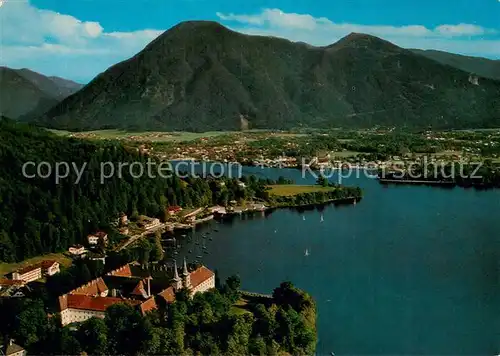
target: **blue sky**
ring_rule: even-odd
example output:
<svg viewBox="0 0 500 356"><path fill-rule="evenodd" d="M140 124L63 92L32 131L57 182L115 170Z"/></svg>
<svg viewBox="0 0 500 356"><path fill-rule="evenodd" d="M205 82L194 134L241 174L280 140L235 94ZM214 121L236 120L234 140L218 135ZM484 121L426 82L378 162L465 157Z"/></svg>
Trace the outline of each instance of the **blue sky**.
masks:
<svg viewBox="0 0 500 356"><path fill-rule="evenodd" d="M295 41L302 41L317 45L331 44L351 32L365 32L384 38L404 47L443 50L458 53L500 59L500 0L419 0L251 0L247 1L211 0L4 0L0 10L0 64L15 68L26 67L48 75L56 75L82 82L87 82L113 64L130 57L161 33L179 22L187 20L216 20L235 30L251 34L279 36Z"/></svg>

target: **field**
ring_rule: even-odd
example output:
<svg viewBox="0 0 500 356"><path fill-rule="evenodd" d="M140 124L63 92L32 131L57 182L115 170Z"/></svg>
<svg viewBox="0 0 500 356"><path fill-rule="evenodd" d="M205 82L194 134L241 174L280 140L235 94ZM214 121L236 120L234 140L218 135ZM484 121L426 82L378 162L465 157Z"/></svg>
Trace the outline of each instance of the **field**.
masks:
<svg viewBox="0 0 500 356"><path fill-rule="evenodd" d="M242 298L233 305L230 310L231 314L236 315L252 314L252 313L249 309L248 300Z"/></svg>
<svg viewBox="0 0 500 356"><path fill-rule="evenodd" d="M34 257L25 261L17 263L0 263L0 276L3 276L16 270L20 268L39 263L45 260L54 260L60 263L60 265L66 267L70 266L72 262L70 258L61 253L55 253L53 254L49 254L41 256Z"/></svg>
<svg viewBox="0 0 500 356"><path fill-rule="evenodd" d="M60 130L48 130L57 135L64 136L71 136L80 138L97 139L106 139L129 140L141 141L162 142L190 141L198 139L218 136L232 133L234 132L222 131L218 131L198 133L186 132L134 132L118 130L103 130L79 132L72 132Z"/></svg>
<svg viewBox="0 0 500 356"><path fill-rule="evenodd" d="M359 154L363 152L349 151L337 151L335 152L330 152L331 156L338 158L344 158L357 156Z"/></svg>
<svg viewBox="0 0 500 356"><path fill-rule="evenodd" d="M317 185L270 185L270 194L278 196L291 196L299 194L323 191L330 191L336 189L331 187L324 187Z"/></svg>

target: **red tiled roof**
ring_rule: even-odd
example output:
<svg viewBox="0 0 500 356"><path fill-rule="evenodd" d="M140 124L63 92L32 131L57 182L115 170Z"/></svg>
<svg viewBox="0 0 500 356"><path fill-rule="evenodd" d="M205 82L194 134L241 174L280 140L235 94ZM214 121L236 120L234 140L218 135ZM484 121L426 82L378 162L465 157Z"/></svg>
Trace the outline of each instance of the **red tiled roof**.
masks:
<svg viewBox="0 0 500 356"><path fill-rule="evenodd" d="M159 292L159 296L163 298L167 303L171 303L175 301L175 294L174 290L172 286L169 287L160 293Z"/></svg>
<svg viewBox="0 0 500 356"><path fill-rule="evenodd" d="M141 312L143 315L152 310L157 308L157 306L154 297L152 297L150 298L139 305L139 308Z"/></svg>
<svg viewBox="0 0 500 356"><path fill-rule="evenodd" d="M46 260L42 262L40 263L42 264L40 264L43 269L47 269L51 267L55 264L58 263L57 261L53 260Z"/></svg>
<svg viewBox="0 0 500 356"><path fill-rule="evenodd" d="M22 275L24 274L32 271L39 268L43 269L47 269L51 267L56 263L58 263L57 261L53 260L44 260L42 262L24 267L17 270L16 272Z"/></svg>
<svg viewBox="0 0 500 356"><path fill-rule="evenodd" d="M4 279L0 278L0 286L5 286L20 285L24 285L25 283L24 281L20 280L16 280Z"/></svg>
<svg viewBox="0 0 500 356"><path fill-rule="evenodd" d="M146 294L146 292L144 284L142 280L139 282L131 293L133 295L137 295L142 296Z"/></svg>
<svg viewBox="0 0 500 356"><path fill-rule="evenodd" d="M100 238L105 238L107 235L107 233L102 231L99 231L95 233L95 237L96 236Z"/></svg>
<svg viewBox="0 0 500 356"><path fill-rule="evenodd" d="M132 277L133 275L129 264L128 264L124 266L123 266L108 273L107 275L114 276L128 277Z"/></svg>
<svg viewBox="0 0 500 356"><path fill-rule="evenodd" d="M190 273L190 279L192 287L192 288L196 288L198 285L207 280L215 275L215 273L210 270L206 267L205 266L201 266L201 267Z"/></svg>
<svg viewBox="0 0 500 356"><path fill-rule="evenodd" d="M24 267L15 271L21 275L22 275L37 269L41 269L41 265L39 264L35 264L37 265L32 265Z"/></svg>
<svg viewBox="0 0 500 356"><path fill-rule="evenodd" d="M79 287L69 292L69 294L77 295L81 295L94 296L99 295L104 292L109 290L107 286L102 278L98 278L98 279L91 281L86 284Z"/></svg>
<svg viewBox="0 0 500 356"><path fill-rule="evenodd" d="M86 295L77 295L71 294L66 296L67 300L67 308L88 310L99 311L104 311L110 306L119 303L125 303L136 306L142 303L140 301L132 300L127 300L119 298L113 297L94 297Z"/></svg>

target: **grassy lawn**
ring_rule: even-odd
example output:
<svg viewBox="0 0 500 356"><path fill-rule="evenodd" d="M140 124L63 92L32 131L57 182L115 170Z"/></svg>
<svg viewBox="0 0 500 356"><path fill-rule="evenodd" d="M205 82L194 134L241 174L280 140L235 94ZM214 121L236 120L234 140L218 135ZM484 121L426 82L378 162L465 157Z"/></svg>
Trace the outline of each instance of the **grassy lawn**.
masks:
<svg viewBox="0 0 500 356"><path fill-rule="evenodd" d="M72 262L71 258L68 257L61 253L55 253L34 257L25 261L16 263L0 263L0 276L2 276L12 272L20 268L39 263L45 260L54 260L60 263L61 266L68 267L70 266Z"/></svg>
<svg viewBox="0 0 500 356"><path fill-rule="evenodd" d="M332 187L324 187L317 185L270 185L270 194L278 196L291 196L304 193L308 193L322 191L330 191L336 189Z"/></svg>
<svg viewBox="0 0 500 356"><path fill-rule="evenodd" d="M248 301L246 299L242 298L236 302L231 308L230 313L234 315L252 314L252 313L249 309Z"/></svg>
<svg viewBox="0 0 500 356"><path fill-rule="evenodd" d="M334 151L336 152L331 152L331 157L343 158L352 157L356 156L362 152L350 151Z"/></svg>

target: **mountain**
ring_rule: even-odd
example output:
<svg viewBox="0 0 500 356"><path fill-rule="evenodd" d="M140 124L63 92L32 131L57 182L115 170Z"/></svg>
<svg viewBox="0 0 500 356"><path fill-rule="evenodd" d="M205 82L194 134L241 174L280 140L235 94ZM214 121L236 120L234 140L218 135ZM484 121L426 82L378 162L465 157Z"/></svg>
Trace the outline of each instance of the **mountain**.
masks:
<svg viewBox="0 0 500 356"><path fill-rule="evenodd" d="M500 82L481 77L477 78L464 71L442 64L378 38L363 34L352 34L329 46L317 47L277 38L246 35L229 30L216 22L183 22L165 32L132 58L112 66L77 93L65 99L37 121L40 125L69 130L83 130L108 128L199 131L256 128L285 129L295 127L370 127L374 125L393 125L411 127L459 128L500 126Z"/></svg>
<svg viewBox="0 0 500 356"><path fill-rule="evenodd" d="M83 85L58 77L48 77L27 69L13 69L6 67L0 67L0 87L2 90L0 96L0 113L12 118L18 119L28 115L38 115L42 114L51 107L83 87Z"/></svg>
<svg viewBox="0 0 500 356"><path fill-rule="evenodd" d="M487 78L498 80L500 80L500 60L492 60L484 58L467 56L434 50L426 50L412 49L413 52L447 65Z"/></svg>

